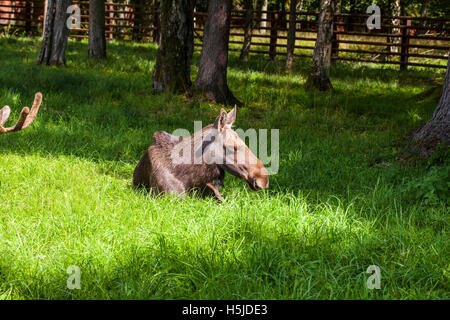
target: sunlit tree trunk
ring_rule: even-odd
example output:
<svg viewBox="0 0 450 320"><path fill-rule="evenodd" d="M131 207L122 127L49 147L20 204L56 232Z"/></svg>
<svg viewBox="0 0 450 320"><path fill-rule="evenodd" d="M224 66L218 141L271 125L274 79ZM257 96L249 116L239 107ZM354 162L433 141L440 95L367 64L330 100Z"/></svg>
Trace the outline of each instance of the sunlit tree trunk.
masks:
<svg viewBox="0 0 450 320"><path fill-rule="evenodd" d="M267 16L267 12L263 12L261 15L261 19L265 21L262 21L261 23L261 27L264 29L261 29L261 33L264 34L266 33L267 21L266 22ZM264 2L263 1L262 11L267 11L268 9L268 0L263 0Z"/></svg>
<svg viewBox="0 0 450 320"><path fill-rule="evenodd" d="M326 91L332 89L332 85L330 80L331 54L332 45L333 25L334 8L335 4L334 0L321 0L318 24L317 40L316 41L312 62L312 67L311 72L307 80L306 85L307 88L315 88L321 91Z"/></svg>
<svg viewBox="0 0 450 320"><path fill-rule="evenodd" d="M67 12L68 7L71 5L72 0L48 0L46 7L46 10L42 46L38 62L38 64L56 65L58 66L65 65L65 53L67 45L69 33L69 29L67 27L67 20L69 16Z"/></svg>

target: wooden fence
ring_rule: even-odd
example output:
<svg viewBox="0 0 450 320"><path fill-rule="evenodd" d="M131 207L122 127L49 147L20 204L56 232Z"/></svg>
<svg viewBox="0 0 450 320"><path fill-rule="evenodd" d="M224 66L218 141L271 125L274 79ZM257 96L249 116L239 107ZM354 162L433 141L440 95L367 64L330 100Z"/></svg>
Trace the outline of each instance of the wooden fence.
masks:
<svg viewBox="0 0 450 320"><path fill-rule="evenodd" d="M450 19L422 18L406 16L381 16L381 29L368 30L366 23L368 14L336 14L334 21L332 56L333 61L367 62L397 65L403 70L410 66L445 68L450 48ZM115 0L106 2L106 35L109 40L134 41L149 41L158 42L160 29L159 13L157 7L112 2ZM259 54L266 54L273 58L278 55L286 55L287 41L287 31L290 18L288 12L262 11L254 11L254 25L250 53ZM42 32L44 9L44 0L26 1L0 1L0 26L10 33L24 33L28 35L38 35ZM317 12L296 12L296 39L294 55L300 57L312 57L317 29ZM240 51L243 43L245 19L245 11L233 9L230 36L230 51ZM86 38L88 33L89 17L88 1L73 1L81 10L81 28L71 30L70 37L75 38ZM200 51L203 31L207 13L195 12L195 46Z"/></svg>

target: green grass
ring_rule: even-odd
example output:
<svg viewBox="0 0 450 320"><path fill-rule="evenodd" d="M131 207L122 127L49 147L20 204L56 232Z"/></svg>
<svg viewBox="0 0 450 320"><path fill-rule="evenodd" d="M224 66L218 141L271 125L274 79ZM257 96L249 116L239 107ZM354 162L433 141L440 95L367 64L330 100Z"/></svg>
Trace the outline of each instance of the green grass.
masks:
<svg viewBox="0 0 450 320"><path fill-rule="evenodd" d="M40 43L39 39L0 38L0 103L10 105L13 111L8 126L18 117L21 107L31 104L35 91L42 91L44 99L38 118L26 131L0 136L0 299L382 299L450 299L448 190L441 190L449 171L448 153L431 161L400 165L398 159L403 135L424 123L437 105L444 71L416 69L403 73L392 67L338 63L332 69L333 93L305 92L304 85L309 68L309 60L297 60L293 74L284 74L282 59L272 62L261 56L252 56L247 63L240 62L235 54L230 55L229 86L245 105L238 110L236 128L280 128L280 171L270 178L271 188L263 192L253 192L240 179L227 175L222 193L227 200L221 204L211 198L203 199L194 195L182 200L171 196L155 198L132 188L131 178L135 166L157 130L193 129L193 121L213 122L221 106L176 96L160 95L151 89L151 75L157 47L147 44L109 43L109 58L105 62L87 61L87 42L70 41L66 68L43 67L35 65ZM381 268L381 290L370 290L366 288L367 269L372 264ZM72 265L81 267L81 290L68 290L66 269ZM192 79L196 75L199 55L195 53Z"/></svg>

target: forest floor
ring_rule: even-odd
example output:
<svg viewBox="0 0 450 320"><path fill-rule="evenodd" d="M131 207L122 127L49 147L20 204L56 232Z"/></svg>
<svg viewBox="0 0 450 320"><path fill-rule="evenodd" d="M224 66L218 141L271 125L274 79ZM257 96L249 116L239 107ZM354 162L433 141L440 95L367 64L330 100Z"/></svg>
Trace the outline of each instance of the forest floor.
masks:
<svg viewBox="0 0 450 320"><path fill-rule="evenodd" d="M240 62L237 54L230 54L228 79L231 91L245 103L237 112L236 128L279 129L279 172L270 177L270 189L259 192L251 191L243 181L227 174L222 192L225 203L192 195L182 200L172 196L154 197L132 188L133 171L156 130L171 132L180 127L193 132L193 120L201 120L205 125L213 122L221 107L182 96L159 95L151 89L151 78L157 47L151 44L109 43L107 61L87 61L87 41L70 41L67 54L67 67L57 68L36 65L41 39L0 38L0 104L12 107L9 126L16 120L22 107L32 103L35 92L43 92L43 103L35 122L25 131L0 136L0 299L446 299L450 299L449 192L450 161L445 149L427 160L407 161L403 155L404 136L425 122L431 115L438 102L445 70L414 69L401 73L394 67L340 63L333 66L331 77L335 89L330 93L306 92L303 87L310 66L308 59L297 59L293 74L284 73L284 60L269 61L264 56L251 56L249 62ZM70 265L81 269L81 288L72 290L67 287ZM372 265L380 267L380 289L369 289L366 282L372 274L365 271ZM194 80L200 56L196 52L192 74Z"/></svg>

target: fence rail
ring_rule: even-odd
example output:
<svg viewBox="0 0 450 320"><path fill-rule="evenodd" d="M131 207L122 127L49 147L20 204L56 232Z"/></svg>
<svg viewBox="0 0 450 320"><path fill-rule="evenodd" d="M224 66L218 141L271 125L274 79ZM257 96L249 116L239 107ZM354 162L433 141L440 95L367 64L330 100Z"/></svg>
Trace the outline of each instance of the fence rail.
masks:
<svg viewBox="0 0 450 320"><path fill-rule="evenodd" d="M400 66L403 71L409 66L445 68L450 48L450 19L438 18L425 18L405 16L381 16L381 30L368 30L366 23L368 14L351 14L344 13L335 15L332 49L332 61L368 62ZM108 40L135 41L149 41L158 42L160 29L159 12L157 7L145 5L133 5L106 1L106 34ZM281 11L254 11L252 40L249 53L258 54L267 54L271 57L286 55L287 45L287 33L290 17L289 13ZM11 33L24 33L28 35L40 35L43 28L45 0L27 1L0 1L0 27ZM296 38L294 56L301 57L312 57L317 31L317 12L295 12ZM230 51L240 51L244 42L245 10L233 10L232 15L230 37ZM72 38L87 38L89 23L89 8L88 1L73 1L81 10L81 28L72 29L70 34ZM195 12L195 47L200 50L207 12Z"/></svg>

